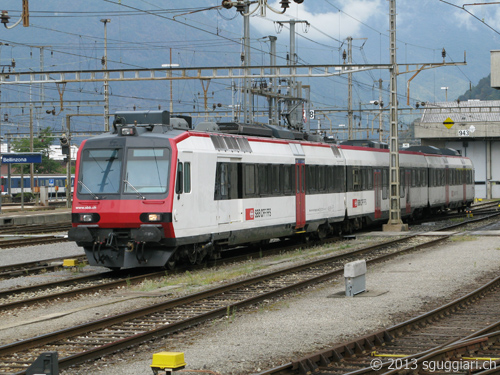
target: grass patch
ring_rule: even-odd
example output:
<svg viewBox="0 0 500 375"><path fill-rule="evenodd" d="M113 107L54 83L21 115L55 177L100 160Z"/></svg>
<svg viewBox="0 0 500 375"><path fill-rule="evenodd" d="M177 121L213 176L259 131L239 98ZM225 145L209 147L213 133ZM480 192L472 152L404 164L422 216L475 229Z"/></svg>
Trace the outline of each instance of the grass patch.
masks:
<svg viewBox="0 0 500 375"><path fill-rule="evenodd" d="M452 242L457 242L474 241L478 239L478 237L476 236L468 235L465 235L461 236L453 236L450 238Z"/></svg>
<svg viewBox="0 0 500 375"><path fill-rule="evenodd" d="M278 263L283 263L283 268L286 262L302 262L324 257L330 254L355 247L353 243L341 242L342 243L332 244L305 249L300 248L296 250L262 258L262 254L256 254L258 258L248 260L244 262L219 266L191 272L187 271L182 274L170 275L166 272L164 277L157 279L149 279L134 287L134 290L145 292L150 292L160 288L175 287L175 293L185 293L197 288L239 279L254 274L272 267L276 267Z"/></svg>

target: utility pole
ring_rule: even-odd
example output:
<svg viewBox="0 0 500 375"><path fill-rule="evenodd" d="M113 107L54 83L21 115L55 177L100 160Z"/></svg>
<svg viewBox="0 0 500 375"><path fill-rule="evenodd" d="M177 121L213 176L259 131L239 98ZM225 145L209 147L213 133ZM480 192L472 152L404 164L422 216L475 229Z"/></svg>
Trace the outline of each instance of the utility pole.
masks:
<svg viewBox="0 0 500 375"><path fill-rule="evenodd" d="M173 111L173 87L172 80L169 81L170 87L170 115L172 115ZM170 66L172 66L172 48L170 48Z"/></svg>
<svg viewBox="0 0 500 375"><path fill-rule="evenodd" d="M43 72L44 70L44 48L42 45L40 48L40 72ZM40 100L42 103L42 107L43 105L44 100L45 96L44 85L42 82L40 85Z"/></svg>
<svg viewBox="0 0 500 375"><path fill-rule="evenodd" d="M348 140L352 140L354 131L353 116L353 95L352 91L353 85L353 80L352 73L348 73L348 131ZM348 36L347 40L348 44L347 59L348 65L352 65L352 42L353 38ZM348 70L352 70L349 67Z"/></svg>
<svg viewBox="0 0 500 375"><path fill-rule="evenodd" d="M271 90L271 95L269 98L269 114L270 124L274 125L278 125L279 121L277 107L277 98L275 95L277 92L277 87L279 84L279 78L270 78ZM270 64L272 67L276 66L276 45L277 37L273 36L268 36L270 43ZM271 74L274 75L276 74L276 69L271 67Z"/></svg>
<svg viewBox="0 0 500 375"><path fill-rule="evenodd" d="M207 94L210 84L211 80L209 79L202 79L201 81L203 92L204 102L205 120L206 121L208 121L208 98ZM205 80L207 83L206 88L205 85Z"/></svg>
<svg viewBox="0 0 500 375"><path fill-rule="evenodd" d="M379 141L382 142L383 138L383 124L382 111L383 107L382 96L382 90L383 80L380 78L378 82L379 82L379 104L378 102L379 108Z"/></svg>
<svg viewBox="0 0 500 375"><path fill-rule="evenodd" d="M245 2L243 18L244 18L244 35L243 39L244 51L243 62L245 73L247 76L244 80L243 96L244 100L243 103L244 119L244 123L253 123L253 112L250 89L251 89L251 80L248 76L250 73L250 69L249 69L251 61L250 56L251 51L250 46L250 16L249 12L250 6L248 1Z"/></svg>
<svg viewBox="0 0 500 375"><path fill-rule="evenodd" d="M104 110L104 131L109 133L109 84L107 79L104 82L104 95L105 99ZM108 70L107 59L107 24L112 20L108 19L103 19L99 20L104 23L104 55L102 63L103 63L103 67L105 71L105 78L108 78L109 74L107 68Z"/></svg>
<svg viewBox="0 0 500 375"><path fill-rule="evenodd" d="M398 70L396 54L396 0L388 0L390 3L390 62L391 66L390 71L390 157L389 169L390 181L390 206L389 219L388 223L383 226L383 231L407 231L409 226L401 221L400 196L399 152L398 133L398 110L397 87L397 76Z"/></svg>
<svg viewBox="0 0 500 375"><path fill-rule="evenodd" d="M66 189L66 206L67 208L71 208L72 199L71 192L71 128L70 130L71 115L66 115L67 140L69 149L67 156L66 170L67 176ZM77 186L75 183L75 188L76 190ZM61 153L62 151L62 146L61 148Z"/></svg>
<svg viewBox="0 0 500 375"><path fill-rule="evenodd" d="M282 21L276 22L280 25L289 24L290 30L290 47L288 59L288 65L290 66L289 93L288 92L289 99L286 99L288 110L288 118L289 126L298 130L301 130L302 126L302 121L301 116L297 116L297 108L300 100L297 100L301 94L301 85L297 84L295 75L296 73L297 58L295 42L296 35L295 26L298 23L304 23L307 27L310 25L308 21L300 20L291 20L289 21Z"/></svg>

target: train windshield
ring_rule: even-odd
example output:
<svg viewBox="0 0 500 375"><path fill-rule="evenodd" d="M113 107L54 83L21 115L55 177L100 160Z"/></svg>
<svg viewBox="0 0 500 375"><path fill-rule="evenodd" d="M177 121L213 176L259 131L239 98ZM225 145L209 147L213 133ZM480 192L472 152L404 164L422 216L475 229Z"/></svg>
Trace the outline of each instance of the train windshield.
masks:
<svg viewBox="0 0 500 375"><path fill-rule="evenodd" d="M119 193L121 169L123 156L122 157L123 149L88 149L83 151L82 156L82 160L80 170L80 182L78 188L78 193L88 194L107 193L105 194L115 193Z"/></svg>
<svg viewBox="0 0 500 375"><path fill-rule="evenodd" d="M149 148L147 149L135 148L128 149L125 176L124 193L165 193L167 190L167 184L169 172L170 160L170 154L168 149L164 148Z"/></svg>

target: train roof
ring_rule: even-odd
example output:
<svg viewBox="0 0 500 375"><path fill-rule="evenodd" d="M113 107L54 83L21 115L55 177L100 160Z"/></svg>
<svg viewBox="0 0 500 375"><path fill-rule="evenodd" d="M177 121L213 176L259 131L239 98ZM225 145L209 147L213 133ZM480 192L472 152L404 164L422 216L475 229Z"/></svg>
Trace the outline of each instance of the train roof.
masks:
<svg viewBox="0 0 500 375"><path fill-rule="evenodd" d="M382 149L387 149L389 148L387 143L382 142L373 140L366 139L364 140L349 140L341 142L341 145L345 145L363 147Z"/></svg>
<svg viewBox="0 0 500 375"><path fill-rule="evenodd" d="M402 149L405 151L421 152L427 154L436 155L457 156L461 156L460 152L454 149L450 148L440 148L433 146L412 146Z"/></svg>

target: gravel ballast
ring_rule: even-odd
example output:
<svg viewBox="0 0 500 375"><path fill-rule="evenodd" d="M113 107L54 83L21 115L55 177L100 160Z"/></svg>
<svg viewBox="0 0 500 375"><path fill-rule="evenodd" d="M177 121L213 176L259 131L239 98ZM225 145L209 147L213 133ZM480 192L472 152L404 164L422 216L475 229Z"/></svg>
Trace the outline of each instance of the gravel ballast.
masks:
<svg viewBox="0 0 500 375"><path fill-rule="evenodd" d="M229 375L254 373L266 368L282 364L308 353L328 347L347 338L390 326L398 322L398 318L402 313L411 314L427 310L425 306L431 301L435 302L460 292L461 288L473 283L475 279L497 270L500 263L500 249L497 237L478 237L464 236L439 247L403 256L385 263L369 267L367 277L367 287L373 297L331 298L333 294L340 292L344 289L343 281L324 284L264 306L204 325L192 337L188 334L158 340L152 344L147 344L133 350L120 361L113 365L95 363L60 372L64 374L89 374L123 375L149 374L152 354L161 351L184 351L188 369L203 369Z"/></svg>

